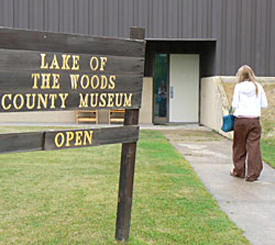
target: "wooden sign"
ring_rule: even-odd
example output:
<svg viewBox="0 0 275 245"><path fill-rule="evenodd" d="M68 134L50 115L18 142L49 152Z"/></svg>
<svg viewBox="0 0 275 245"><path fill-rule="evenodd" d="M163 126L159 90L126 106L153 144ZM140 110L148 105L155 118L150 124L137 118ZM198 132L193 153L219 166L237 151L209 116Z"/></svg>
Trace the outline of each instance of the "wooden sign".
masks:
<svg viewBox="0 0 275 245"><path fill-rule="evenodd" d="M116 39L67 34L36 32L31 31L0 28L0 82L1 86L0 101L0 112L41 111L71 110L78 109L84 110L99 109L129 109L140 108L141 103L142 81L144 66L144 41L125 39Z"/></svg>
<svg viewBox="0 0 275 245"><path fill-rule="evenodd" d="M70 110L113 109L125 109L124 126L107 128L83 129L4 134L0 134L0 153L47 150L53 150L94 146L107 144L122 143L120 175L116 230L116 240L128 240L130 227L134 173L136 150L136 144L139 134L138 119L139 109L141 105L142 83L144 64L145 45L144 38L144 29L138 28L131 28L130 39L119 39L79 35L41 32L36 31L18 30L0 27L0 112L58 111Z"/></svg>
<svg viewBox="0 0 275 245"><path fill-rule="evenodd" d="M40 132L14 133L0 134L0 153L15 152L37 151L48 150L58 150L62 149L95 146L103 145L107 144L124 143L136 142L138 139L139 127L134 125L132 126L117 127L105 128L88 128L84 129L62 130L55 130Z"/></svg>

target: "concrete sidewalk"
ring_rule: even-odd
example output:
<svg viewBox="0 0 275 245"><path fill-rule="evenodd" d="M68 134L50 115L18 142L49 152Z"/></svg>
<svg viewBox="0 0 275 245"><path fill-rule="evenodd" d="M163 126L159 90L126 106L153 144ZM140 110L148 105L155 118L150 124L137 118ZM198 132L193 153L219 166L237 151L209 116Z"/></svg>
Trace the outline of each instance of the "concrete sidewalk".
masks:
<svg viewBox="0 0 275 245"><path fill-rule="evenodd" d="M252 182L247 182L242 179L231 177L229 173L232 167L232 149L232 142L224 137L216 135L208 129L204 127L192 126L194 127L178 127L154 128L161 130L170 141L191 165L197 173L201 180L208 190L215 198L221 208L235 224L243 230L244 234L251 243L255 245L275 245L275 170L265 164L262 174L258 181Z"/></svg>

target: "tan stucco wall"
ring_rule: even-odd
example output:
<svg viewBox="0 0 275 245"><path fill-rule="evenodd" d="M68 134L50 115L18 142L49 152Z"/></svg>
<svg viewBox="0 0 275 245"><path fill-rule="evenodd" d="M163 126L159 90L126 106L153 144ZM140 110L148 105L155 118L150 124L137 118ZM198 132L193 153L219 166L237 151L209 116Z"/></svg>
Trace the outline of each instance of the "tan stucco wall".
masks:
<svg viewBox="0 0 275 245"><path fill-rule="evenodd" d="M232 137L231 134L233 133L225 133L221 131L222 117L226 114L229 107L228 101L222 86L221 77L215 76L216 77L202 78L201 83L201 98L200 119L200 123L226 136Z"/></svg>
<svg viewBox="0 0 275 245"><path fill-rule="evenodd" d="M225 133L220 129L222 125L222 117L227 114L231 103L224 89L224 83L235 83L235 76L216 76L214 77L201 78L201 94L200 117L200 123L214 130L227 137L232 138L233 135L232 132L228 133ZM275 83L275 77L257 77L257 80L263 84L266 83Z"/></svg>
<svg viewBox="0 0 275 245"><path fill-rule="evenodd" d="M6 113L1 113L0 116L0 122L15 122L22 123L20 122L29 123L74 123L75 121L75 113L72 111L60 112L56 111L58 112L22 112L12 113L14 112Z"/></svg>
<svg viewBox="0 0 275 245"><path fill-rule="evenodd" d="M144 77L143 82L142 102L140 113L139 123L144 124L152 124L152 120L153 120L152 116L153 112L152 110L153 106L153 78L151 77Z"/></svg>
<svg viewBox="0 0 275 245"><path fill-rule="evenodd" d="M217 84L221 78L217 77L211 77L207 78L202 78L201 83L201 99L200 118L200 123L211 128L216 129L219 124L219 119L222 114L221 102L221 98L220 98Z"/></svg>

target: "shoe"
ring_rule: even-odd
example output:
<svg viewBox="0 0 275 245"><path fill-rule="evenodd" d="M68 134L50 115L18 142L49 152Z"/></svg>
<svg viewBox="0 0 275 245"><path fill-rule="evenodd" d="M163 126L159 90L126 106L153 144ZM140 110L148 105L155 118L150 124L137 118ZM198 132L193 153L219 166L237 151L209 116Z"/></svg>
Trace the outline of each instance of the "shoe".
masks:
<svg viewBox="0 0 275 245"><path fill-rule="evenodd" d="M244 178L244 176L240 176L235 173L233 168L230 172L230 175L233 177Z"/></svg>
<svg viewBox="0 0 275 245"><path fill-rule="evenodd" d="M259 180L257 178L253 178L249 177L251 178L247 177L249 178L244 179L249 182L253 182Z"/></svg>

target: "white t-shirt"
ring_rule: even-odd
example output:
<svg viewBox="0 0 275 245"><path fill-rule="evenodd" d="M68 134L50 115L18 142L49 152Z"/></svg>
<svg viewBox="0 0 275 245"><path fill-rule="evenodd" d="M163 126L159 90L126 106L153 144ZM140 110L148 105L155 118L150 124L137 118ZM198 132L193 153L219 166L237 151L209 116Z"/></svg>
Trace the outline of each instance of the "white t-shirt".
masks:
<svg viewBox="0 0 275 245"><path fill-rule="evenodd" d="M233 97L232 106L235 110L233 114L237 117L260 117L261 115L261 108L267 108L268 104L264 90L261 84L257 83L256 82L258 89L258 95L256 95L256 88L254 83L250 81L245 81L238 83L235 85Z"/></svg>

